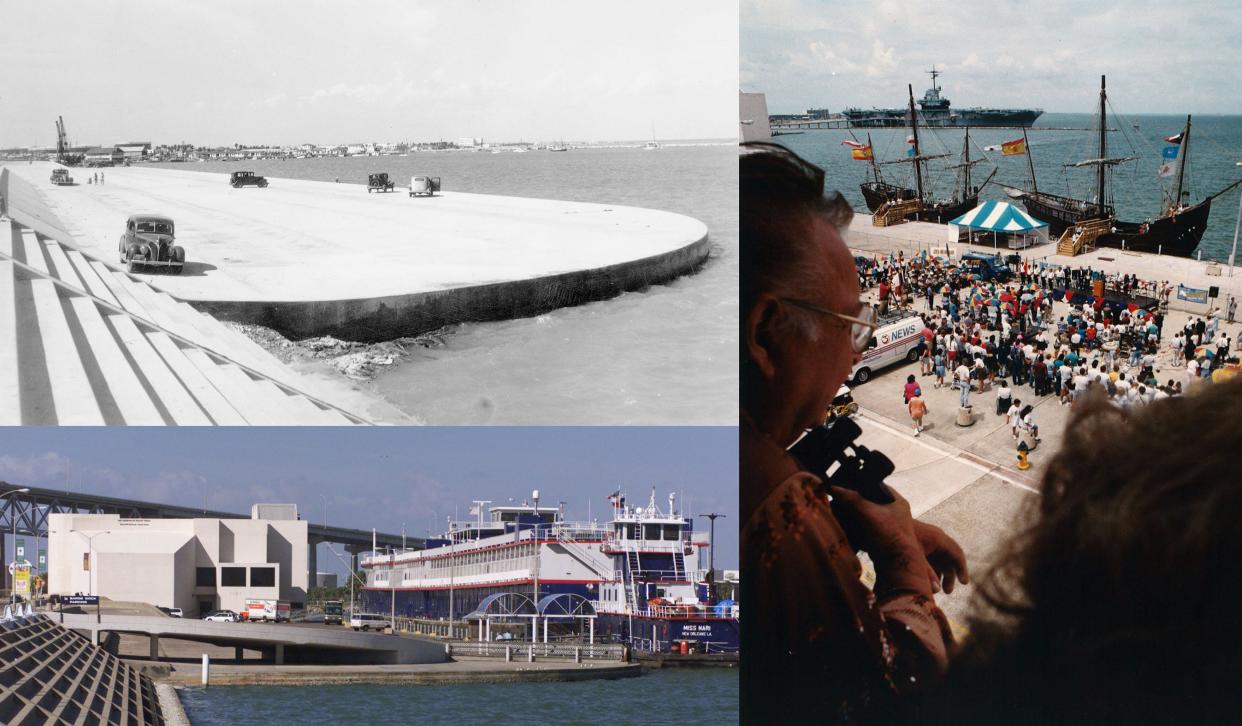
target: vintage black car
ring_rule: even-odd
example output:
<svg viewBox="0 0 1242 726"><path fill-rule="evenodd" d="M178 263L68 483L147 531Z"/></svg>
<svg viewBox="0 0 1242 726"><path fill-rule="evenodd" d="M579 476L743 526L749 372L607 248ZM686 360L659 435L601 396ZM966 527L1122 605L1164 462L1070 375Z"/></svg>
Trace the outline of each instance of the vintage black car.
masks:
<svg viewBox="0 0 1242 726"><path fill-rule="evenodd" d="M232 187L237 188L249 185L261 187L268 187L268 182L265 177L257 175L251 171L236 171L232 173L230 183Z"/></svg>
<svg viewBox="0 0 1242 726"><path fill-rule="evenodd" d="M368 193L375 191L379 191L384 192L393 191L395 186L395 182L391 181L387 173L371 173L368 177Z"/></svg>
<svg viewBox="0 0 1242 726"><path fill-rule="evenodd" d="M74 181L67 169L61 168L57 168L52 171L50 179L53 184L60 185L73 185Z"/></svg>
<svg viewBox="0 0 1242 726"><path fill-rule="evenodd" d="M174 244L174 222L166 216L149 214L135 214L128 217L124 234L120 237L119 248L120 262L127 265L128 271L132 273L144 268L165 269L174 274L181 274L185 259L184 249Z"/></svg>

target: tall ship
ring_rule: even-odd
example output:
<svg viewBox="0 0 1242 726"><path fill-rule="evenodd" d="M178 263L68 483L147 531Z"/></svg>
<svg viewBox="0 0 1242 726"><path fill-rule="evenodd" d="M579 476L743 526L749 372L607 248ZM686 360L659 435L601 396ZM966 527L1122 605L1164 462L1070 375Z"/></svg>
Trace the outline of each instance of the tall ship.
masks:
<svg viewBox="0 0 1242 726"><path fill-rule="evenodd" d="M861 183L860 189L869 210L875 215L884 215L890 209L906 219L939 223L945 223L960 216L978 205L978 189L990 181L991 175L979 186L972 186L970 171L971 167L985 160L970 158L970 135L967 127L960 163L951 167L960 170L961 188L955 184L953 192L949 197L936 197L925 186L926 162L947 157L947 154L925 155L919 137L919 117L915 112L912 86L908 86L909 108L906 118L911 130L911 154L906 158L878 163L871 157L872 180ZM912 163L915 185L913 189L886 182L881 175L880 165ZM873 149L869 134L866 149Z"/></svg>
<svg viewBox="0 0 1242 726"><path fill-rule="evenodd" d="M374 554L361 560L368 577L360 597L363 611L413 618L461 620L484 616L500 603L517 622L534 622L550 614L572 612L590 616L591 638L628 644L641 651L667 652L684 643L698 652L720 653L737 652L739 641L739 609L735 602L714 599L707 571L700 566L700 554L709 547L707 534L693 531L693 521L676 511L674 495L669 496L667 513L656 506L654 489L646 507L628 507L620 491L610 497L610 517L607 523L566 521L562 509L526 504L483 507L490 502L476 502L474 521L452 522L443 536L426 539L426 549ZM562 630L571 626L561 619L555 626Z"/></svg>
<svg viewBox="0 0 1242 726"><path fill-rule="evenodd" d="M1181 133L1165 141L1172 144L1173 156L1161 169L1161 176L1177 176L1173 191L1165 191L1165 200L1156 216L1140 223L1117 220L1109 182L1110 170L1137 157L1109 157L1106 117L1106 78L1101 76L1098 117L1098 141L1096 157L1069 165L1078 168L1094 168L1093 195L1083 198L1056 195L1038 189L1033 163L1028 146L1029 189L1006 188L1007 195L1019 200L1032 216L1049 223L1050 234L1056 236L1073 235L1073 242L1185 257L1192 257L1206 229L1212 200L1242 183L1238 180L1193 205L1188 199L1190 193L1186 188L1186 170L1189 163L1191 120L1189 114Z"/></svg>
<svg viewBox="0 0 1242 726"><path fill-rule="evenodd" d="M919 104L922 121L925 126L938 126L951 127L964 126L987 127L1030 127L1043 113L1043 109L1010 109L979 107L952 110L950 99L941 95L941 89L936 83L936 79L944 74L933 67L929 74L932 78L932 87L926 90ZM906 125L906 110L901 108L873 109L850 108L842 112L853 127L900 127Z"/></svg>

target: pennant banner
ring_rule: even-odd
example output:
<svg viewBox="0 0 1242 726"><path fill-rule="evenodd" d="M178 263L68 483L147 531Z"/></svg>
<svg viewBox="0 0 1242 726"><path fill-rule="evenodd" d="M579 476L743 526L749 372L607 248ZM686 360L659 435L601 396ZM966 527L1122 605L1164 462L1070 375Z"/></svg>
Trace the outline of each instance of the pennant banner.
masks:
<svg viewBox="0 0 1242 726"><path fill-rule="evenodd" d="M1026 154L1026 143L1024 139L1019 139L1011 141L1003 142L1001 146L1002 156Z"/></svg>

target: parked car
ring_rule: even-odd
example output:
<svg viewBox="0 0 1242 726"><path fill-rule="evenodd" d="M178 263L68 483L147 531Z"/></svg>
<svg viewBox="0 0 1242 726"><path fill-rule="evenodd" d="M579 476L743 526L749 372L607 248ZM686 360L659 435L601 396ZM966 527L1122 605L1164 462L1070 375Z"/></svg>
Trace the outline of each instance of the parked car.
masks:
<svg viewBox="0 0 1242 726"><path fill-rule="evenodd" d="M217 622L238 622L238 614L230 610L216 610L201 618L206 621Z"/></svg>
<svg viewBox="0 0 1242 726"><path fill-rule="evenodd" d="M57 168L52 170L50 180L53 184L60 185L73 185L74 181L66 168Z"/></svg>
<svg viewBox="0 0 1242 726"><path fill-rule="evenodd" d="M175 244L174 224L170 217L148 214L136 214L129 217L119 243L119 252L120 262L127 265L128 272L134 273L143 268L165 269L174 274L181 274L184 265L185 253L183 248Z"/></svg>
<svg viewBox="0 0 1242 726"><path fill-rule="evenodd" d="M440 178L420 175L416 175L411 177L409 192L409 196L422 195L433 196L435 192L440 191L441 187Z"/></svg>
<svg viewBox="0 0 1242 726"><path fill-rule="evenodd" d="M179 618L183 617L182 609L177 607L169 607L157 606L158 609L171 617L175 617Z"/></svg>
<svg viewBox="0 0 1242 726"><path fill-rule="evenodd" d="M1012 270L1000 256L982 253L971 252L963 255L960 259L960 266L971 271L972 274L978 275L980 280L1006 282L1012 275Z"/></svg>
<svg viewBox="0 0 1242 726"><path fill-rule="evenodd" d="M368 193L375 191L386 192L395 190L395 182L391 181L387 173L371 173L368 177Z"/></svg>
<svg viewBox="0 0 1242 726"><path fill-rule="evenodd" d="M268 186L268 182L265 177L257 175L251 171L236 171L231 174L230 183L232 187L237 188L251 185L263 188Z"/></svg>
<svg viewBox="0 0 1242 726"><path fill-rule="evenodd" d="M350 627L356 631L360 630L367 631L371 629L382 630L390 626L389 616L374 614L355 613L350 615L349 622Z"/></svg>

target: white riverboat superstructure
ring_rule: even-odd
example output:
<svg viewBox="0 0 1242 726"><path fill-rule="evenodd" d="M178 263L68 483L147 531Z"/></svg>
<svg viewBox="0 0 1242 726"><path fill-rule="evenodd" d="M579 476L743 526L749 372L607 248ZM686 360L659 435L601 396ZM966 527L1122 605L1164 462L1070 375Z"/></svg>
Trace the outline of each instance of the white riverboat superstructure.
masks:
<svg viewBox="0 0 1242 726"><path fill-rule="evenodd" d="M734 650L737 646L737 606L732 603L711 602L706 571L700 567L700 553L709 546L706 534L693 532L692 521L676 512L674 495L670 495L667 514L656 507L654 490L647 507L627 507L620 491L610 497L612 518L606 523L566 521L563 509L521 504L485 507L489 502L477 501L472 509L474 521L452 522L444 536L426 539L426 549L375 553L361 561L368 578L361 597L365 611L406 617L461 620L493 617L528 618L533 626L556 613L575 613L590 620L591 630L607 640L630 642L645 650L667 650L682 641L695 641L699 650Z"/></svg>

